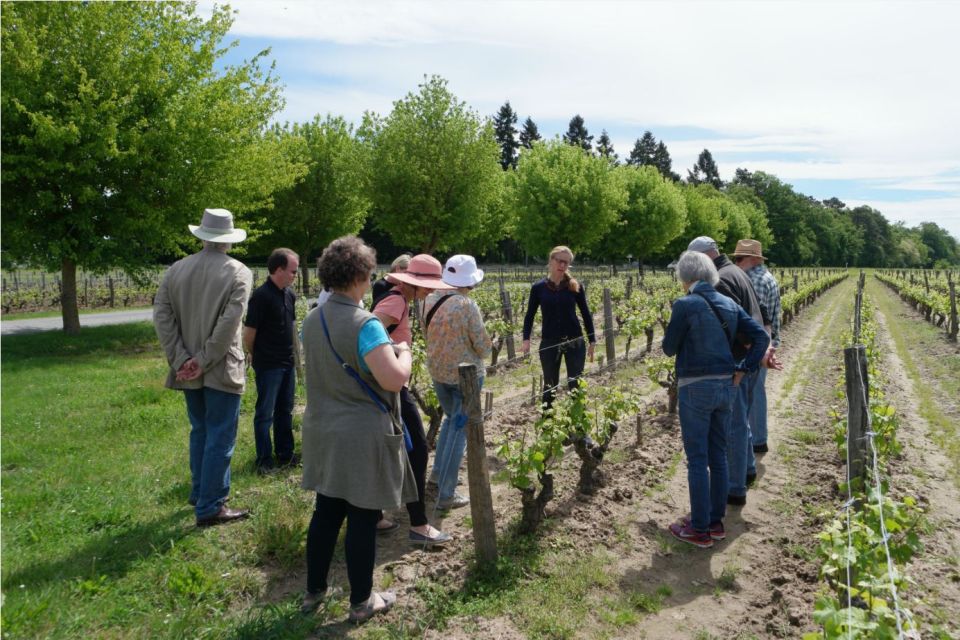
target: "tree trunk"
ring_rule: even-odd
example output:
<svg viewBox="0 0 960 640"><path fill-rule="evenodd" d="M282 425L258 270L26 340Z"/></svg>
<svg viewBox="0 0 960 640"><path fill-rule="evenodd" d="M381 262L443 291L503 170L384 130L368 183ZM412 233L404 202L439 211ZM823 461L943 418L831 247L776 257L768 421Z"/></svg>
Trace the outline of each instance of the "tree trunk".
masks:
<svg viewBox="0 0 960 640"><path fill-rule="evenodd" d="M599 467L613 437L618 429L618 424L611 422L606 440L602 443L589 445L585 439L581 438L574 441L574 448L581 461L579 476L578 490L585 495L592 495L596 493L597 488L606 485L606 478Z"/></svg>
<svg viewBox="0 0 960 640"><path fill-rule="evenodd" d="M80 326L77 299L76 274L76 263L68 258L63 258L61 265L62 286L61 305L63 325L63 329L66 334L77 335L80 331Z"/></svg>

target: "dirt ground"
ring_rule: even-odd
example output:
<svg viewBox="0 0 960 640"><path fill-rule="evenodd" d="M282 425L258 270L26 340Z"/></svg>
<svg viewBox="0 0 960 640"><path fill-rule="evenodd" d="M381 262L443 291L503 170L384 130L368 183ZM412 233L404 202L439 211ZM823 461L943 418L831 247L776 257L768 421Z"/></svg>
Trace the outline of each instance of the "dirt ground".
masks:
<svg viewBox="0 0 960 640"><path fill-rule="evenodd" d="M786 638L817 629L812 617L815 595L822 589L813 555L816 535L844 502L837 487L846 472L833 441L831 410L844 411L840 334L847 325L853 303L853 277L826 293L783 332L781 354L785 369L767 376L770 451L758 459L758 479L743 508L730 507L725 522L728 538L707 551L671 542L666 526L689 511L685 466L677 421L667 416L646 420L640 446L632 423L618 431L612 449L622 451L603 463L610 482L593 497L575 496L577 455L568 453L557 476L557 498L547 509L554 522L550 535L571 539L585 555L601 547L616 555L615 571L620 590L648 592L669 588L661 609L612 635L627 638ZM927 438L928 426L919 416L912 385L885 330L885 317L877 312L881 338L886 346L883 368L888 378L888 397L900 415L904 453L891 464L893 494L915 494L923 506L934 504L923 538L926 549L907 570L915 583L904 596L926 632L932 619L960 634L954 613L960 610L960 530L960 495L949 474L950 463ZM469 508L450 512L446 518L432 517L433 524L455 535L455 543L444 549L425 552L411 549L404 534L408 524L405 512L390 514L401 523L400 532L380 539L375 584L388 584L399 596L399 606L378 623L395 630L424 612L415 586L423 579L461 585L468 569L465 553L473 548ZM493 417L486 422L487 441L491 444L505 432L519 438L535 418L535 408L521 402L528 393L519 391L506 400L496 399ZM525 638L512 621L505 618L452 620L443 632L426 631L427 638ZM519 494L502 481L491 484L498 526L504 528L519 512ZM321 628L321 636L342 635L362 638L363 632L339 623ZM279 590L294 592L302 583L302 576L288 576ZM499 470L491 445L488 458L493 475ZM578 636L595 637L588 620ZM657 391L647 402L663 403L663 391ZM913 312L897 300L904 314ZM345 573L341 561L334 573Z"/></svg>

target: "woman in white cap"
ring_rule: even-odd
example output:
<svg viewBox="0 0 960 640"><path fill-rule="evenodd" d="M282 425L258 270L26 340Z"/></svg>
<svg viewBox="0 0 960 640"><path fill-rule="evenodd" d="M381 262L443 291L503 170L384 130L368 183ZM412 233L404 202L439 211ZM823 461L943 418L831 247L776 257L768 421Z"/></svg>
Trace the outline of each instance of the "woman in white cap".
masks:
<svg viewBox="0 0 960 640"><path fill-rule="evenodd" d="M453 286L444 283L441 278L441 263L427 253L411 257L407 256L403 267L386 275L386 280L393 286L376 300L371 311L380 319L394 343L413 343L409 317L409 303L414 300L423 300L434 290L452 290ZM408 385L404 385L400 392L401 414L410 437L412 446L408 453L418 490L418 499L406 504L411 526L409 536L410 543L432 546L443 544L451 539L450 535L431 526L426 516L425 501L425 484L428 459L428 446L419 410L409 391ZM397 524L382 517L377 526L378 533L387 533L398 528Z"/></svg>
<svg viewBox="0 0 960 640"><path fill-rule="evenodd" d="M477 267L475 259L468 255L453 255L445 264L442 277L443 282L457 288L452 291L438 291L427 298L425 306L424 329L427 345L427 363L444 416L437 445L431 479L438 484L439 492L437 507L442 510L468 505L470 500L455 491L466 442L465 425L466 419L462 411L463 397L459 388L459 364L466 362L476 364L480 373L480 385L483 381L484 361L491 349L491 341L485 329L481 312L475 302L469 298L470 291L483 280L484 272Z"/></svg>

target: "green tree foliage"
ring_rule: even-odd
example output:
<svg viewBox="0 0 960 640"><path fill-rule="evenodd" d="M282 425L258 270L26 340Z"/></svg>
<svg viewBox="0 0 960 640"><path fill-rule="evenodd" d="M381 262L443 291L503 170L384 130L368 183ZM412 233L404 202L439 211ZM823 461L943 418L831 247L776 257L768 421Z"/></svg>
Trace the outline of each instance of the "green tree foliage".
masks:
<svg viewBox="0 0 960 640"><path fill-rule="evenodd" d="M491 123L486 122L451 93L445 79L432 75L419 86L419 90L394 103L392 112L385 118L369 113L365 115L360 137L369 144L371 165L370 192L376 225L398 245L414 247L427 252L451 250L481 252L509 234L510 226L502 202L504 173L500 164L500 152Z"/></svg>
<svg viewBox="0 0 960 640"><path fill-rule="evenodd" d="M503 170L516 167L520 142L518 142L516 125L518 118L508 100L500 109L493 120L495 137L501 150L500 161Z"/></svg>
<svg viewBox="0 0 960 640"><path fill-rule="evenodd" d="M271 230L256 243L267 252L277 246L287 246L298 252L304 265L311 265L310 257L317 255L331 240L346 234L357 233L362 227L370 207L368 193L369 165L364 146L354 136L351 125L342 118L329 116L322 118L318 115L310 122L274 127L272 134L308 171L295 185L277 192L273 209L262 212L261 226ZM309 267L300 271L304 290L309 290Z"/></svg>
<svg viewBox="0 0 960 640"><path fill-rule="evenodd" d="M960 249L956 240L944 229L935 223L931 222L922 222L918 228L921 240L928 249L928 262L925 266L937 268L960 264Z"/></svg>
<svg viewBox="0 0 960 640"><path fill-rule="evenodd" d="M198 221L203 207L226 207L240 214L268 205L274 188L291 183L303 170L288 163L275 145L262 139L267 121L282 105L279 88L271 74L262 72L259 61L268 51L243 64L223 66L219 61L228 49L220 45L232 24L228 8L216 8L208 22L197 16L194 4L121 2L3 3L2 14L2 182L3 252L8 260L62 272L62 312L66 332L80 331L76 300L76 267L97 271L120 267L135 275L161 257L180 253L180 244L191 241L186 224Z"/></svg>
<svg viewBox="0 0 960 640"><path fill-rule="evenodd" d="M929 263L929 249L923 242L918 229L909 229L901 221L891 226L891 234L896 251L895 257L885 266L913 268L920 268Z"/></svg>
<svg viewBox="0 0 960 640"><path fill-rule="evenodd" d="M657 162L656 156L657 152L657 142L653 135L650 131L645 131L642 137L637 139L628 159L627 164L638 166L647 166L651 165L656 166ZM669 163L669 154L667 154L668 161Z"/></svg>
<svg viewBox="0 0 960 640"><path fill-rule="evenodd" d="M708 149L704 149L699 156L697 161L691 170L688 170L688 182L693 185L708 184L717 189L722 188L723 183L720 178L718 168L711 154Z"/></svg>
<svg viewBox="0 0 960 640"><path fill-rule="evenodd" d="M667 259L673 259L686 249L691 240L699 236L710 236L722 247L726 238L726 228L722 210L723 206L721 196L710 186L681 185L680 190L684 198L687 214L687 225L682 233L668 244L663 257Z"/></svg>
<svg viewBox="0 0 960 640"><path fill-rule="evenodd" d="M665 178L652 166L639 167L624 165L617 169L627 194L627 200L616 224L611 227L603 244L606 250L605 254L618 257L633 256L642 261L659 252L672 240L682 233L687 224L686 201L679 187Z"/></svg>
<svg viewBox="0 0 960 640"><path fill-rule="evenodd" d="M749 223L750 229L750 238L759 241L766 255L774 244L774 238L768 223L766 205L750 188L743 185L732 184L727 186L724 192L726 196L736 203ZM728 240L730 235L728 232Z"/></svg>
<svg viewBox="0 0 960 640"><path fill-rule="evenodd" d="M626 190L615 168L606 160L555 139L549 142L535 144L532 149L521 156L516 173L512 175L512 202L518 216L516 238L529 254L544 256L554 245L566 244L575 251L590 250L616 221L627 200Z"/></svg>
<svg viewBox="0 0 960 640"><path fill-rule="evenodd" d="M847 218L858 228L861 238L869 242L868 250L860 254L851 265L860 266L889 265L893 259L897 249L893 237L889 223L879 211L865 205L853 208L847 212Z"/></svg>
<svg viewBox="0 0 960 640"><path fill-rule="evenodd" d="M592 144L593 136L589 135L584 119L578 114L570 120L567 131L563 136L563 140L568 144L579 147L588 152L592 151Z"/></svg>
<svg viewBox="0 0 960 640"><path fill-rule="evenodd" d="M672 162L671 157L665 143L661 140L656 147L654 155L654 164L665 178L668 178L675 182L680 182L680 176L672 170Z"/></svg>
<svg viewBox="0 0 960 640"><path fill-rule="evenodd" d="M537 126L531 117L527 117L520 132L519 137L520 143L523 148L530 149L534 143L542 139Z"/></svg>
<svg viewBox="0 0 960 640"><path fill-rule="evenodd" d="M817 238L808 221L809 213L813 204L804 196L795 192L791 186L780 181L777 177L767 173L738 170L733 183L749 187L766 205L769 227L777 242L768 253L764 252L775 264L786 266L799 266L819 263Z"/></svg>
<svg viewBox="0 0 960 640"><path fill-rule="evenodd" d="M612 143L606 130L604 128L596 144L596 149L599 156L608 160L615 165L620 163Z"/></svg>

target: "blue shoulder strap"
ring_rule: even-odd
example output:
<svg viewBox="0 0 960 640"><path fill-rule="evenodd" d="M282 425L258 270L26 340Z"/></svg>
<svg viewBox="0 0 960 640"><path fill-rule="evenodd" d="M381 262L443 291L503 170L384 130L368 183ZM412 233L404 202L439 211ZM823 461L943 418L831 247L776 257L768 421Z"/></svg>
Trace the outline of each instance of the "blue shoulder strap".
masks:
<svg viewBox="0 0 960 640"><path fill-rule="evenodd" d="M320 313L323 329L329 345L338 362L345 371L358 382L358 383L384 413L389 413L389 410L382 400L370 386L369 384L365 382L356 370L343 360L334 347L330 337L323 309L321 309Z"/></svg>

